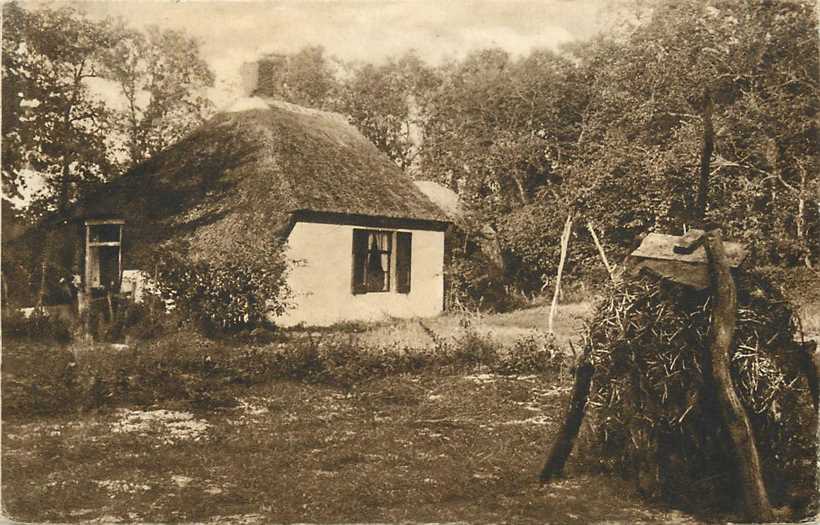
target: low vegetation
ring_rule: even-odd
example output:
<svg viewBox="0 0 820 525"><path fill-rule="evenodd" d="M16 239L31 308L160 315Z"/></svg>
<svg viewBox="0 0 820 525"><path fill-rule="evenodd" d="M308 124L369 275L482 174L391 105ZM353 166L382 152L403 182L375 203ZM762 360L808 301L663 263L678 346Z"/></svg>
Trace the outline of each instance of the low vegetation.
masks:
<svg viewBox="0 0 820 525"><path fill-rule="evenodd" d="M554 337L543 333L547 307L538 305L502 314L462 313L432 319L272 331L260 328L206 337L177 315L159 315L150 305L131 307L109 331L129 345L71 340L71 330L58 320L37 316L4 317L3 380L3 504L7 515L19 520L72 522L85 520L262 522L315 521L431 521L588 523L606 517L614 521L695 523L697 519L731 518L735 510L721 498L707 501L697 494L724 493L726 463L716 458L708 476L695 479L678 463L691 455L672 446L662 429L688 407L684 375L674 369L671 381L642 385L646 392L667 396L667 402L634 404L628 386L609 382L633 362L600 363L591 411L562 479L541 487L536 476L563 417L572 381L574 349L582 349L583 324L589 317L600 333L603 311L583 302L561 306ZM751 411L765 405L754 417L774 438L761 448L773 488L775 504L792 507L792 517L812 511L804 493L813 486L804 423L812 418L800 383L792 396L779 379L751 394ZM741 337L751 325L763 340L772 337L764 326L782 326L780 318L756 321L743 313L748 298L741 298ZM704 414L695 408L682 418L687 429ZM660 502L673 503L698 517L663 509ZM744 381L761 380L745 365L740 368ZM647 358L668 358L660 348L641 353ZM775 371L762 354L755 370ZM652 326L667 334L672 317ZM644 416L661 423L634 426ZM688 366L691 360L682 355L673 366ZM767 288L776 306L783 297ZM672 450L664 463L656 458Z"/></svg>
<svg viewBox="0 0 820 525"><path fill-rule="evenodd" d="M574 463L567 480L543 488L535 481L543 450L560 418L568 386L554 375L503 376L481 372L453 375L430 373L402 374L360 382L351 388L279 379L250 386L225 385L219 394L234 399L232 406L205 410L190 402L171 400L144 407L132 406L42 417L7 417L3 425L3 502L6 515L19 520L71 522L93 520L136 522L353 522L448 521L538 523L587 523L604 518L626 523L655 522L694 523L683 514L651 506L637 498L628 483L592 472Z"/></svg>
<svg viewBox="0 0 820 525"><path fill-rule="evenodd" d="M172 330L155 340L142 342L131 346L77 343L55 348L54 342L12 338L4 346L4 415L51 414L129 404L144 406L171 400L188 402L201 408L232 406L236 400L223 396L226 386L257 384L276 379L289 379L348 388L362 381L393 375L422 372L440 374L484 372L506 375L558 372L567 368L564 354L547 338L523 337L510 348L501 347L491 336L468 330L456 337L435 336L435 344L429 348L394 344L378 347L363 346L352 333L320 332L295 333L287 338L280 336L276 342L257 343L251 334L245 339L210 339L193 330Z"/></svg>

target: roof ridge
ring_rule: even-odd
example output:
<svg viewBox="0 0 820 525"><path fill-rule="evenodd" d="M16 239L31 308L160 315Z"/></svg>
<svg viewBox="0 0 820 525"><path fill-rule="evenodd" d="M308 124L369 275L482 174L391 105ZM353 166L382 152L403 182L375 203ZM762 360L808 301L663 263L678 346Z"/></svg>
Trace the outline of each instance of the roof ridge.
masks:
<svg viewBox="0 0 820 525"><path fill-rule="evenodd" d="M305 107L278 99L269 97L257 97L270 107L280 109L294 113L304 115L328 118L336 120L349 126L352 126L346 116L340 113L336 112Z"/></svg>

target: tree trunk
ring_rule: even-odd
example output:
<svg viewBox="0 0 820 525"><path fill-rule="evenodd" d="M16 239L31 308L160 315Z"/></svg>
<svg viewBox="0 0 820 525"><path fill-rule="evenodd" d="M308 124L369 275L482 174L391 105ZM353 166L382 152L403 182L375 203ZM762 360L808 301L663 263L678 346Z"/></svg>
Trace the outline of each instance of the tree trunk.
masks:
<svg viewBox="0 0 820 525"><path fill-rule="evenodd" d="M69 200L70 184L70 161L67 156L64 156L60 179L60 193L58 197L58 212L61 218L67 219L67 212Z"/></svg>
<svg viewBox="0 0 820 525"><path fill-rule="evenodd" d="M814 269L811 260L811 254L805 231L806 223L806 215L805 206L807 191L807 171L801 163L798 163L798 168L800 172L800 184L798 198L798 208L796 218L796 232L798 240L802 245L805 251L804 262L807 268Z"/></svg>
<svg viewBox="0 0 820 525"><path fill-rule="evenodd" d="M46 276L48 263L45 254L41 262L41 276L37 302L36 306L39 308L43 308L44 300L46 293Z"/></svg>
<svg viewBox="0 0 820 525"><path fill-rule="evenodd" d="M734 387L731 375L731 357L734 341L737 303L736 290L722 242L719 230L713 230L706 233L705 245L709 263L713 304L712 327L713 337L709 357L711 361L712 379L715 386L723 422L729 435L734 453L743 495L746 518L752 521L773 521L773 512L769 502L762 474L760 461L751 425Z"/></svg>
<svg viewBox="0 0 820 525"><path fill-rule="evenodd" d="M703 119L704 123L703 148L701 157L697 201L695 211L696 215L693 222L700 223L705 219L707 207L707 201L709 186L709 178L711 158L714 147L714 132L712 118L713 103L709 92L705 89L704 94L704 102Z"/></svg>
<svg viewBox="0 0 820 525"><path fill-rule="evenodd" d="M572 222L572 213L570 213L565 224L561 239L561 251L554 294L548 319L548 331L551 335L553 332L553 322L560 292L561 281L563 269L566 257L568 243L571 232Z"/></svg>
<svg viewBox="0 0 820 525"><path fill-rule="evenodd" d="M566 461L570 455L584 416L594 371L594 367L589 360L590 347L587 346L578 361L575 376L575 380L565 420L554 441L539 477L542 482L547 482L553 478L561 475Z"/></svg>

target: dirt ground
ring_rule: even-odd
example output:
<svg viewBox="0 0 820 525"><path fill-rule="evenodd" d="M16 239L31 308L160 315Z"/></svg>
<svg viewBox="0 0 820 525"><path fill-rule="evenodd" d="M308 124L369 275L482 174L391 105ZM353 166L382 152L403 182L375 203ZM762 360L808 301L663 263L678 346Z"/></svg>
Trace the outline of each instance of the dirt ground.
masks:
<svg viewBox="0 0 820 525"><path fill-rule="evenodd" d="M535 479L567 398L569 382L533 376L509 377L477 374L460 376L404 375L368 382L350 390L283 381L238 390L240 405L234 408L199 413L180 403L145 408L125 407L80 415L3 421L2 478L4 516L30 522L161 522L184 521L232 523L293 522L343 522L612 523L697 523L691 516L647 504L636 495L631 484L590 471L574 458L568 466L566 478L543 488Z"/></svg>

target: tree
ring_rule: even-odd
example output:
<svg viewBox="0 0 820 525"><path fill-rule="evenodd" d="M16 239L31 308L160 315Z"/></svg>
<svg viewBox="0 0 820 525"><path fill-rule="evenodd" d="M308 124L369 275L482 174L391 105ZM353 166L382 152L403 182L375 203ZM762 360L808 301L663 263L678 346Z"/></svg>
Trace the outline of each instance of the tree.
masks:
<svg viewBox="0 0 820 525"><path fill-rule="evenodd" d="M446 80L432 102L425 133L427 138L423 156L427 170L449 185L457 186L480 201L488 197L506 212L510 207L529 204L540 189L554 181L555 167L561 164L574 144L578 128L579 110L576 90L567 81L572 82L572 63L549 51L534 51L528 56L515 61L504 51L496 49L472 53L461 64L451 64L445 74Z"/></svg>
<svg viewBox="0 0 820 525"><path fill-rule="evenodd" d="M424 173L457 190L470 212L477 216L478 222L498 231L500 243L510 264L505 266L517 275L506 275L510 280L527 282L526 288L538 290L543 283L543 274L552 273L552 251L549 247L557 241L566 213L563 196L557 192L560 186L559 169L573 157L581 124L581 113L585 104L585 88L579 84L575 66L568 60L548 50L537 50L522 58L514 59L503 50L491 49L470 54L462 62L445 65L441 71L443 83L430 102L430 111L425 121L425 141L422 147L422 164ZM559 261L555 251L554 265Z"/></svg>
<svg viewBox="0 0 820 525"><path fill-rule="evenodd" d="M338 110L348 115L354 125L381 150L385 153L403 170L410 170L418 155L423 138L424 121L427 114L431 95L440 82L433 69L425 63L412 51L398 58L392 58L384 65L363 64L354 67L351 77L344 82L343 94Z"/></svg>
<svg viewBox="0 0 820 525"><path fill-rule="evenodd" d="M26 13L15 3L8 3L3 6L3 15L4 25L2 47L2 126L3 130L2 151L2 185L4 197L12 198L21 196L21 190L25 188L25 181L19 173L25 165L25 159L21 145L22 137L20 123L20 115L24 112L22 92L27 89L27 78L19 72L24 66L23 54L19 48L23 45L23 35ZM4 199L4 211L6 210L6 203Z"/></svg>
<svg viewBox="0 0 820 525"><path fill-rule="evenodd" d="M7 147L14 152L3 163L4 188L20 189L25 167L39 172L45 179L46 191L33 208L41 213L52 210L65 217L69 204L87 184L104 179L112 170L106 147L108 110L101 101L93 96L86 82L101 75L100 54L112 44L109 23L90 21L72 7L26 11L14 3L3 5L4 20L3 43L3 78L4 154Z"/></svg>
<svg viewBox="0 0 820 525"><path fill-rule="evenodd" d="M213 86L214 76L200 54L198 42L180 31L164 30L151 26L143 33L121 25L116 30L116 42L105 56L106 74L118 84L126 102L126 110L115 112L115 120L124 136L130 164L134 164L146 159L178 140L204 121L213 108L206 96L205 88Z"/></svg>
<svg viewBox="0 0 820 525"><path fill-rule="evenodd" d="M582 137L576 155L563 172L567 194L602 225L623 253L637 235L650 229L678 231L692 221L706 120L704 91L713 103L714 152L707 158L710 168L707 217L722 224L728 237L757 245L764 260L775 262L795 261L808 250L819 220L811 198L815 177L817 55L814 12L808 2L772 3L655 1L651 14L643 23L615 38L600 39L572 50L590 80L591 97L584 111Z"/></svg>

